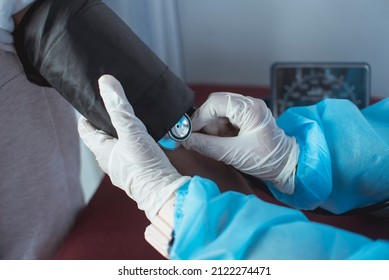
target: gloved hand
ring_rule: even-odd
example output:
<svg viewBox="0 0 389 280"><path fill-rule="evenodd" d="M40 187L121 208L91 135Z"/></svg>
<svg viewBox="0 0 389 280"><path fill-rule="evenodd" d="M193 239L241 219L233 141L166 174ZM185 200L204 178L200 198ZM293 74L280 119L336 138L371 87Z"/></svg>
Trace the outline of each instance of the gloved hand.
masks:
<svg viewBox="0 0 389 280"><path fill-rule="evenodd" d="M144 210L147 216L151 221L163 205L170 199L176 190L188 181L191 177L181 176L171 164L161 149L148 133L145 126L135 115L132 107L125 96L124 90L119 82L113 76L105 75L98 80L101 95L112 122L118 134L118 139L115 138L102 131L97 129L83 117L80 118L78 127L80 136L90 150L94 153L101 168L109 175L111 180L114 185L124 190L131 198L137 202L139 209Z"/></svg>
<svg viewBox="0 0 389 280"><path fill-rule="evenodd" d="M289 137L277 125L270 111L262 100L231 93L212 93L205 103L192 116L193 131L200 131L204 133L193 133L183 145L188 149L194 150L204 155L233 166L240 171L273 183L276 188L282 192L290 194L294 192L294 179L296 166L298 161L299 149L294 137ZM239 130L237 136L219 137L226 134L226 119Z"/></svg>

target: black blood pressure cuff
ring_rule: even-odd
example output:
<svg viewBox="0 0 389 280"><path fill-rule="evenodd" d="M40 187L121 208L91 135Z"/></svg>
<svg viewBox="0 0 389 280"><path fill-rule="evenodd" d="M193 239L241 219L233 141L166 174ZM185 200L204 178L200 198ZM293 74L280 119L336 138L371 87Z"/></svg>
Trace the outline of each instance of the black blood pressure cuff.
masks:
<svg viewBox="0 0 389 280"><path fill-rule="evenodd" d="M104 74L109 74L117 78L121 83L137 117L144 123L152 137L157 141L163 137L175 124L194 104L194 93L177 77L166 66L135 34L113 11L100 1L94 0L38 0L30 8L15 31L15 47L25 70L27 76L30 81L41 86L52 86L85 117L98 128L112 135L117 136L99 93L98 84L99 77Z"/></svg>

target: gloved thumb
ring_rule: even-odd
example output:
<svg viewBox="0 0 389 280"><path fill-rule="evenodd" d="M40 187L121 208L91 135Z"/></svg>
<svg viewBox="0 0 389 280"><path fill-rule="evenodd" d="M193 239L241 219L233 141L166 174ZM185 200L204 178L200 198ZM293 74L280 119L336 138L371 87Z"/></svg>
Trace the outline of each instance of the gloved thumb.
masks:
<svg viewBox="0 0 389 280"><path fill-rule="evenodd" d="M144 125L135 115L133 108L127 99L123 88L120 82L114 77L110 75L104 75L99 78L98 82L101 96L104 102L106 108L111 119L112 123L116 130L119 138L125 139L132 135L129 131L147 131Z"/></svg>
<svg viewBox="0 0 389 280"><path fill-rule="evenodd" d="M96 129L88 120L81 116L78 122L78 128L79 134L84 143L94 154L105 158L102 160L97 159L100 164L100 166L104 172L108 173L108 166L107 166L111 152L117 141L117 139L100 130Z"/></svg>
<svg viewBox="0 0 389 280"><path fill-rule="evenodd" d="M100 77L98 81L99 89L104 102L104 104L107 108L108 112L112 110L117 106L121 106L126 108L128 112L134 114L134 111L132 107L129 103L127 99L123 88L120 82L114 77L110 75L106 74Z"/></svg>

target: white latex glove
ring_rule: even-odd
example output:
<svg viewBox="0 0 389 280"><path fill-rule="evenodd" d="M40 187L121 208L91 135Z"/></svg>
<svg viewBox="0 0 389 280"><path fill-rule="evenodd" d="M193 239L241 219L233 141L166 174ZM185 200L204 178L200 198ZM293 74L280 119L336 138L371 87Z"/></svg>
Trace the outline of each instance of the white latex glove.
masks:
<svg viewBox="0 0 389 280"><path fill-rule="evenodd" d="M191 178L180 175L170 162L161 149L148 133L145 126L135 115L132 107L125 96L124 90L119 82L113 76L105 75L98 80L101 95L112 122L118 134L118 139L115 138L102 131L97 129L83 117L80 118L78 127L80 136L90 150L94 153L101 168L109 175L111 180L114 185L124 190L131 198L137 202L139 209L144 210L151 221L161 208L174 194L177 189Z"/></svg>
<svg viewBox="0 0 389 280"><path fill-rule="evenodd" d="M194 150L204 155L233 166L240 171L273 183L276 188L282 192L290 194L294 192L294 183L295 169L298 161L299 149L294 137L287 136L282 129L278 127L270 111L262 100L231 93L220 92L211 94L205 103L192 116L193 131L200 131L204 133L193 133L184 145L188 149ZM239 133L232 137L219 137L225 135L226 119L227 117L231 124L239 129Z"/></svg>

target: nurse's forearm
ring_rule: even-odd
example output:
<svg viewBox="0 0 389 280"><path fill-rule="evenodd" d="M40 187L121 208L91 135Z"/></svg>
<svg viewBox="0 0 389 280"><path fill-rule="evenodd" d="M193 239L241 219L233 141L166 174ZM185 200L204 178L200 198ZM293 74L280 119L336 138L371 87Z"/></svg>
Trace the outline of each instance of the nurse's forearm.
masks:
<svg viewBox="0 0 389 280"><path fill-rule="evenodd" d="M174 228L174 242L168 256L173 259L389 259L389 242L382 240L375 241L361 235L322 224L311 222L299 211L265 202L256 197L230 192L220 194L216 185L212 182L195 176L186 187L178 189L177 200L181 202L175 207L176 218Z"/></svg>

